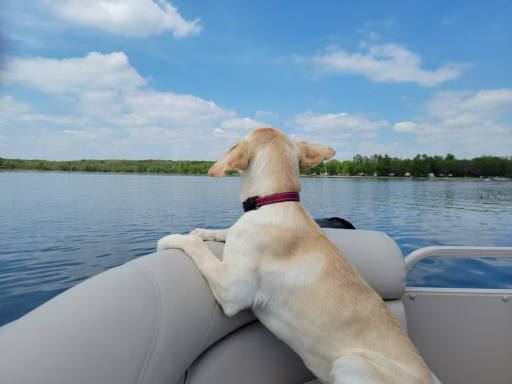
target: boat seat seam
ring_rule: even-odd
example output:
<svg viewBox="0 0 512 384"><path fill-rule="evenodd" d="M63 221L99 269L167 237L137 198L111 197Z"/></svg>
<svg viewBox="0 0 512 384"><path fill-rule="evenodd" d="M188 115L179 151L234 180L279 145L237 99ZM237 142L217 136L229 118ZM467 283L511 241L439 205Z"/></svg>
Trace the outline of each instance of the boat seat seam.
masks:
<svg viewBox="0 0 512 384"><path fill-rule="evenodd" d="M207 338L210 333L214 320L216 312L218 311L219 305L217 302L218 301L215 301L215 305L209 324L208 328L202 341L200 345L195 354L195 356L199 355L203 346L206 341Z"/></svg>
<svg viewBox="0 0 512 384"><path fill-rule="evenodd" d="M156 311L155 322L154 320L151 342L146 352L146 355L143 366L142 366L137 380L137 384L143 383L154 353L156 345L160 331L162 319L162 315L161 294L159 286L155 277L151 271L146 267L138 262L131 264L137 267L147 275L150 279L152 283L154 291L156 295Z"/></svg>

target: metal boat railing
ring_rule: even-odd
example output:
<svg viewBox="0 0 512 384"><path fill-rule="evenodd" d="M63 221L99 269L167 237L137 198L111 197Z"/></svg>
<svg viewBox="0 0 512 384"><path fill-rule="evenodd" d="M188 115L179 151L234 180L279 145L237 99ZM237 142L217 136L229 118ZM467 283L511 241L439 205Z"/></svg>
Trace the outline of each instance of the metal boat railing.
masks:
<svg viewBox="0 0 512 384"><path fill-rule="evenodd" d="M405 269L406 273L418 262L426 258L433 257L465 258L512 258L512 247L487 247L465 246L433 246L429 247L424 247L410 253L405 259Z"/></svg>

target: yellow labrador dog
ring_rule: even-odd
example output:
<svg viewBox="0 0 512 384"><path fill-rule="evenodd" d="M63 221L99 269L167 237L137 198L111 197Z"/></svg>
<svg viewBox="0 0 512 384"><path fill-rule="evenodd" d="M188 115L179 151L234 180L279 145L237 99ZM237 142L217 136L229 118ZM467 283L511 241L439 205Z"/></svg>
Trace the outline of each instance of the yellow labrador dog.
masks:
<svg viewBox="0 0 512 384"><path fill-rule="evenodd" d="M323 381L337 384L380 383L429 384L433 382L428 368L379 295L365 282L294 197L300 190L299 169L307 169L334 155L334 149L304 142L293 142L284 132L271 128L259 128L249 133L230 149L209 171L210 176L223 177L226 170L240 170L242 182L240 199L253 208L256 201L249 199L254 196L275 198L272 203L248 211L228 230L195 229L190 235L170 235L158 240L157 249L177 248L184 250L193 260L207 280L216 299L227 316L232 316L246 308L251 308L262 323L297 352L310 370ZM225 241L223 260L219 261L204 244L203 240Z"/></svg>

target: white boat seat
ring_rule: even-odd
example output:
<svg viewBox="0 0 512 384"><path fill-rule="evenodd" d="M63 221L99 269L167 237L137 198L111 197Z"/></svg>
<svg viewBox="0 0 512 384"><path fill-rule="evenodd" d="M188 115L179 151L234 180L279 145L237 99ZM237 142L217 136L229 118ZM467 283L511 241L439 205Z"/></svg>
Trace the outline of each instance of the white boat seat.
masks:
<svg viewBox="0 0 512 384"><path fill-rule="evenodd" d="M179 250L167 250L142 257L89 279L58 296L16 321L0 328L0 376L2 384L106 383L113 384L168 384L183 383L192 384L279 383L302 384L315 379L296 354L261 325L250 311L245 311L232 318L226 317L214 299L208 285L189 257ZM405 311L400 299L405 289L405 279L403 255L393 240L380 231L324 229L328 236L335 243L368 283L381 295L406 330ZM220 257L224 245L220 243L208 242L209 248Z"/></svg>

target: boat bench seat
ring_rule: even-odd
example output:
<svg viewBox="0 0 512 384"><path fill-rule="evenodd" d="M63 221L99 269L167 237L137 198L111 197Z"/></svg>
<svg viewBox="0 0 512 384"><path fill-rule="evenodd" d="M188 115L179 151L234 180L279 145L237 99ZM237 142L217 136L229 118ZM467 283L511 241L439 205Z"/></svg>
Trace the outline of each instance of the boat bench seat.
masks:
<svg viewBox="0 0 512 384"><path fill-rule="evenodd" d="M226 317L212 295L209 286L190 258L180 250L166 250L142 257L93 277L70 289L21 318L0 329L0 377L2 383L11 384L97 383L120 384L239 384L292 384L315 383L315 378L293 351L258 322L250 311L244 311L231 318ZM326 229L325 232L363 277L385 301L404 329L407 330L405 308L400 300L405 290L405 277L403 255L394 241L382 232L362 230ZM207 242L208 246L219 258L222 254L223 243Z"/></svg>

